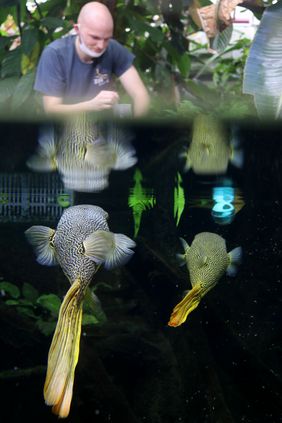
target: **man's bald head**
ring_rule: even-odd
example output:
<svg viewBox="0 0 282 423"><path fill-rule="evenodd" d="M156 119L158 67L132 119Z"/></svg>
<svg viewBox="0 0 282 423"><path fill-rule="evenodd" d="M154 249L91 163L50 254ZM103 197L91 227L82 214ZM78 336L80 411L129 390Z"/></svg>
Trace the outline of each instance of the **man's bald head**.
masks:
<svg viewBox="0 0 282 423"><path fill-rule="evenodd" d="M106 28L109 30L113 30L113 19L111 14L108 8L104 4L97 2L89 2L84 5L81 9L78 18L78 23L86 26L89 28L101 27Z"/></svg>
<svg viewBox="0 0 282 423"><path fill-rule="evenodd" d="M101 56L108 46L109 42L113 35L113 19L108 9L104 4L97 2L89 2L84 5L81 10L78 17L78 24L73 25L79 38L76 41L76 45L78 53L83 60L91 57L93 58Z"/></svg>

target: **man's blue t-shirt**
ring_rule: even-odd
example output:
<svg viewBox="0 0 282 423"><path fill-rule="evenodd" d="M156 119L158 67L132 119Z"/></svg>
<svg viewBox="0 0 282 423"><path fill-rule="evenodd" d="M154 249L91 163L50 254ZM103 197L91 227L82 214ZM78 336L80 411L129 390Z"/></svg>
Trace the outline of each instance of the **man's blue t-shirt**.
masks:
<svg viewBox="0 0 282 423"><path fill-rule="evenodd" d="M106 50L103 55L98 58L93 59L92 63L85 63L80 60L75 48L75 40L76 36L72 35L57 40L49 44L44 50L42 54L38 65L34 89L46 95L54 96L63 98L65 102L74 102L78 100L87 100L96 96L101 90L112 90L112 75L119 77L131 67L135 56L115 40L111 39Z"/></svg>

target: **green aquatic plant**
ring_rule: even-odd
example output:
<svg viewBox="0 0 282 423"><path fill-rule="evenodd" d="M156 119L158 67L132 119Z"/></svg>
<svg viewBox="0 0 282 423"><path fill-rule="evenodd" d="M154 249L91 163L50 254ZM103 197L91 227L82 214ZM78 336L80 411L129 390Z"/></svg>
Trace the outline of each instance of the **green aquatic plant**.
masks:
<svg viewBox="0 0 282 423"><path fill-rule="evenodd" d="M143 177L141 171L137 168L133 177L134 183L134 187L130 189L130 194L128 200L128 204L130 208L132 208L133 213L134 225L134 237L137 236L140 229L141 222L141 218L144 211L154 207L156 201L152 190L144 188L142 185Z"/></svg>
<svg viewBox="0 0 282 423"><path fill-rule="evenodd" d="M28 283L24 283L20 289L16 284L6 281L0 281L0 293L2 301L7 305L16 308L17 312L22 314L33 320L36 326L44 335L49 336L54 331L56 324L61 304L61 300L57 295L52 293L40 295L38 290ZM91 325L100 323L105 320L104 312L100 310L94 314L90 299L87 300L85 306L85 313L82 322L83 325Z"/></svg>
<svg viewBox="0 0 282 423"><path fill-rule="evenodd" d="M181 176L179 172L178 172L176 176L176 185L174 189L174 218L176 221L176 226L178 226L181 217L184 209L185 207L185 195L184 190L182 184L183 181Z"/></svg>

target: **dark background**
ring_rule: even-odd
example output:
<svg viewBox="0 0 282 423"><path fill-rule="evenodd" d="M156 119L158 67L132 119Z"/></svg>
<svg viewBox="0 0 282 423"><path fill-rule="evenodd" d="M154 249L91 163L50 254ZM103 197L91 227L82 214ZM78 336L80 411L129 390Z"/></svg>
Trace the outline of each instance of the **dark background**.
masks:
<svg viewBox="0 0 282 423"><path fill-rule="evenodd" d="M274 423L282 421L282 391L281 330L282 314L281 249L282 227L281 209L282 191L282 126L262 125L256 122L237 122L226 125L236 126L244 156L244 166L240 170L230 164L226 175L243 194L245 205L230 225L220 226L213 221L209 208L189 208L189 199L199 196L199 187L204 185L207 192L220 181L219 177L199 177L192 172L182 173L183 164L178 157L183 146L188 145L191 137L191 124L152 125L134 125L131 129L135 137L133 141L139 160L138 165L144 177L144 186L155 190L156 206L144 212L133 258L125 267L108 272L101 269L92 282L104 282L111 287L101 286L97 292L108 319L104 325L83 327L79 362L77 366L71 411L67 421L73 422L174 423L231 423L235 422ZM58 419L44 403L43 388L47 358L51 337L44 336L35 326L33 321L0 300L0 340L1 364L0 377L0 421L16 422L21 418L31 421L54 422ZM181 327L173 328L166 326L172 310L181 298L183 291L190 288L187 268L178 266L175 254L182 252L179 236L184 237L190 245L196 234L203 231L215 232L225 238L228 252L238 245L243 247L243 260L236 278L224 276ZM0 224L0 277L21 287L24 282L32 284L42 293L55 293L62 297L68 288L68 283L60 268L39 266L23 234L34 222ZM75 204L89 203L102 206L110 215L109 225L111 230L133 236L133 223L132 212L127 204L134 168L123 172L112 172L110 179L110 187L101 193L90 194L76 193ZM0 173L30 172L24 163L36 149L39 124L1 123ZM178 228L173 217L173 192L176 172L182 174L186 204Z"/></svg>

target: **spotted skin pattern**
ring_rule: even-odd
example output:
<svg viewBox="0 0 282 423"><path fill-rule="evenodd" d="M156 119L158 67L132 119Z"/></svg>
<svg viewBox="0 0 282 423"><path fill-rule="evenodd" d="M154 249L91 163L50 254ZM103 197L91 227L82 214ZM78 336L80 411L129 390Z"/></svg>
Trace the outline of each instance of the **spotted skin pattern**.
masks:
<svg viewBox="0 0 282 423"><path fill-rule="evenodd" d="M97 206L84 205L74 206L66 210L62 216L57 227L53 240L54 247L57 260L68 278L71 284L79 278L83 291L89 284L98 267L95 262L84 255L84 251L83 242L88 235L98 230L110 231L107 222L108 214L101 208Z"/></svg>
<svg viewBox="0 0 282 423"><path fill-rule="evenodd" d="M225 272L230 262L226 248L226 244L224 239L218 235L213 233L203 232L195 236L190 248L185 253L186 258L192 286L195 286L198 282L205 293L215 286L218 281Z"/></svg>

